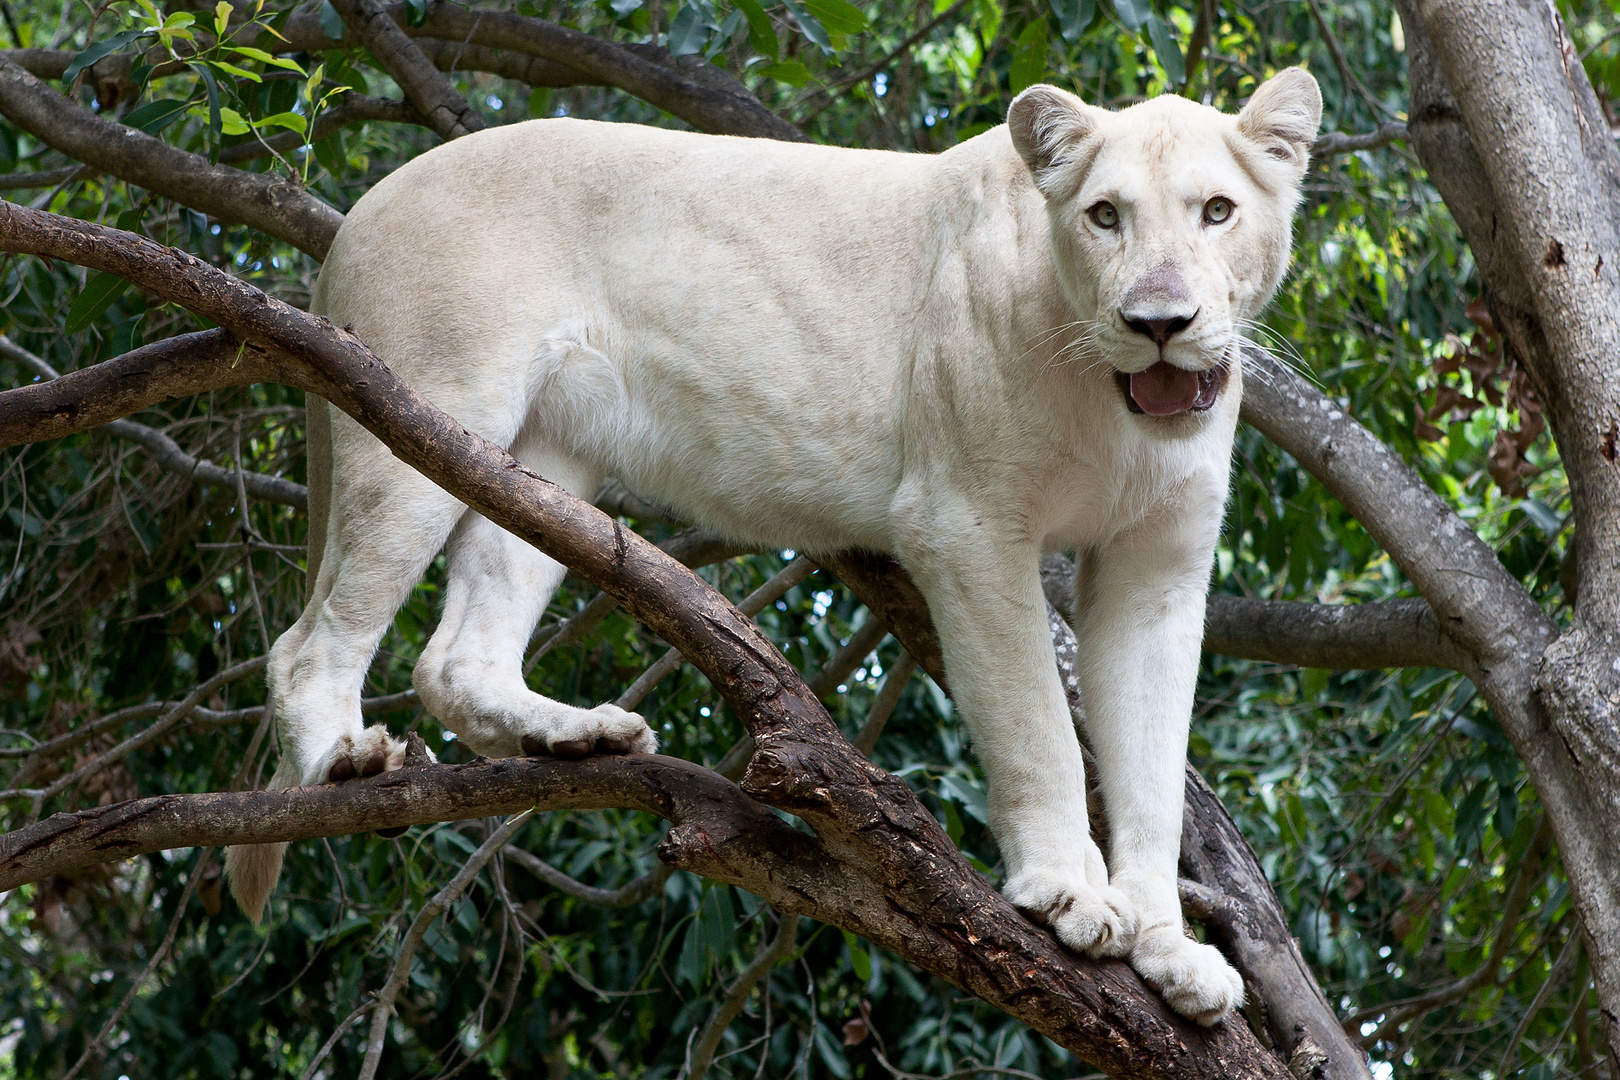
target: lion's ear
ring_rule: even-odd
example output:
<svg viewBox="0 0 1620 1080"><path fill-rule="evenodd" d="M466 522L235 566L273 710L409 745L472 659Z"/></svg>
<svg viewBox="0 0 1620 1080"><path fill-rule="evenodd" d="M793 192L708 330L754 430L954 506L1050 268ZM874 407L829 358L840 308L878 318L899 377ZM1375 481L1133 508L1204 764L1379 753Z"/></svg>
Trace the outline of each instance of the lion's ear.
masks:
<svg viewBox="0 0 1620 1080"><path fill-rule="evenodd" d="M1318 131L1322 109L1322 99L1316 79L1302 68L1294 67L1282 71L1259 87L1237 117L1238 128L1246 136L1259 145L1268 156L1293 165L1302 173L1308 160L1310 147Z"/></svg>
<svg viewBox="0 0 1620 1080"><path fill-rule="evenodd" d="M1008 126L1013 144L1035 178L1037 186L1048 196L1053 195L1052 172L1073 161L1067 152L1095 131L1097 110L1087 105L1074 94L1048 84L1037 84L1026 89L1015 98L1009 107Z"/></svg>

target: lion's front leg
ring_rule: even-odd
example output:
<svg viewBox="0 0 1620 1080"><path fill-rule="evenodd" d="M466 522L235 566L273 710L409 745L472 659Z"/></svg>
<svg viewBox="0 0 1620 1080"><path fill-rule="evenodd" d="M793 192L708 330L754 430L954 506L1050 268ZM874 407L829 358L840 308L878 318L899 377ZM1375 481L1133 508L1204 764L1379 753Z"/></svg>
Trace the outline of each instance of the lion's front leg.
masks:
<svg viewBox="0 0 1620 1080"><path fill-rule="evenodd" d="M1124 956L1136 936L1137 915L1124 894L1110 886L1106 865L1089 832L1082 757L1054 661L1035 546L1010 537L998 538L968 516L957 529L935 517L927 538L901 556L925 594L940 634L952 695L965 720L987 777L990 823L1008 873L1003 892L1015 904L1048 924L1066 945L1093 955Z"/></svg>
<svg viewBox="0 0 1620 1080"><path fill-rule="evenodd" d="M1129 962L1175 1009L1203 1025L1215 1024L1243 1002L1243 981L1218 951L1185 935L1177 887L1177 868L1183 816L1185 755L1200 647L1213 536L1189 515L1167 515L1116 540L1107 549L1083 553L1077 589L1078 676L1110 830L1110 881L1128 897L1141 918Z"/></svg>

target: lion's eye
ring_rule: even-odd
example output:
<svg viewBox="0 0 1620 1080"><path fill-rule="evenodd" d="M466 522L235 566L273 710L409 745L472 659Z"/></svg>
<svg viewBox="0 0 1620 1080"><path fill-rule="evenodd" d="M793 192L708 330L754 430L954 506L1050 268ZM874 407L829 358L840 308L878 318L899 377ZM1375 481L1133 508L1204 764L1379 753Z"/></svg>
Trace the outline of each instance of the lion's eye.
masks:
<svg viewBox="0 0 1620 1080"><path fill-rule="evenodd" d="M1205 205L1203 214L1205 223L1210 224L1219 224L1225 222L1231 215L1233 208L1232 203L1224 197L1216 197L1209 200Z"/></svg>
<svg viewBox="0 0 1620 1080"><path fill-rule="evenodd" d="M1091 207L1088 212L1090 217L1097 226L1104 229L1114 229L1118 223L1119 217L1117 209L1110 202L1102 201Z"/></svg>

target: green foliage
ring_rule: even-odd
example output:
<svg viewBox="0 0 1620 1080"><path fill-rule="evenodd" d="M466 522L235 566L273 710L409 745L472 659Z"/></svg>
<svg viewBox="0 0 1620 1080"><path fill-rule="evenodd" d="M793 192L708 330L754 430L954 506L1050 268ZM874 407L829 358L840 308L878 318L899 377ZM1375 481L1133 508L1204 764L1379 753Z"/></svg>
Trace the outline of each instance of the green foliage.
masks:
<svg viewBox="0 0 1620 1080"><path fill-rule="evenodd" d="M1207 657L1191 751L1259 853L1335 1006L1377 1024L1378 1006L1447 984L1484 964L1541 812L1500 730L1465 679L1425 670L1331 674ZM1389 0L1321 0L1325 20L1354 77L1346 80L1308 7L1248 0L936 0L932 5L771 0L523 0L515 9L623 41L650 37L725 68L820 141L935 152L998 124L1012 93L1044 78L1112 107L1169 91L1233 109L1275 69L1304 63L1323 84L1327 128L1365 131L1405 110L1405 60ZM177 939L85 1076L299 1077L343 1018L382 984L403 928L478 843L489 822L295 845L264 929L253 929L219 893L216 852L173 852L23 888L0 899L0 1079L62 1076L118 1005L177 916ZM169 700L265 646L296 615L303 583L303 513L162 473L143 449L98 432L4 453L0 485L0 747L24 747L141 701ZM777 917L748 894L677 873L644 904L614 910L563 895L511 862L485 873L418 951L383 1060L383 1075L672 1078L724 990L776 930ZM1545 436L1527 452L1539 471L1515 497L1492 482L1488 452L1510 409L1485 407L1423 442L1414 432L1480 284L1448 213L1409 151L1399 145L1320 161L1310 171L1294 270L1256 337L1298 365L1423 473L1552 612L1561 612L1568 483ZM928 1075L981 1066L1073 1078L1085 1067L1007 1017L848 934L806 923L792 958L774 971L727 1033L714 1069L724 1076L875 1077L894 1067ZM20 42L79 50L78 65L138 45L176 49L172 72L143 61L130 75L137 93L108 106L125 123L209 157L306 125L349 92L392 95L392 84L357 50L288 57L267 50L286 5L223 13L116 4L95 23L60 0L14 5ZM1371 1048L1379 1077L1571 1076L1591 1046L1593 999L1556 850L1534 882L1496 983L1423 1015ZM1245 430L1214 587L1246 595L1349 603L1411 594L1410 586L1362 528L1284 453ZM6 334L65 371L198 326L187 313L68 266L11 258L0 269ZM41 190L50 209L135 230L216 263L295 304L306 304L316 267L296 250L101 176ZM915 788L978 868L997 881L999 856L986 828L982 776L944 694L920 676L908 688L874 756ZM197 722L43 806L45 813L148 793L228 789L255 740L261 682L227 685ZM262 385L174 403L138 416L210 461L304 481L302 394ZM540 816L518 835L521 846L590 885L614 889L654 870L661 823L633 813L577 813ZM418 127L368 124L241 165L294 177L340 208L435 141ZM617 613L583 643L549 652L531 670L531 685L580 705L612 699L662 647ZM867 615L843 586L818 574L759 617L766 631L803 670L821 666ZM465 72L455 79L491 124L554 114L674 125L653 107L602 87L543 90ZM661 685L643 708L672 754L714 763L742 732L711 686L687 668ZM400 692L436 618L443 568L436 565L402 610L369 675L367 695ZM1620 0L1559 0L1589 75L1607 100L1620 96ZM141 728L138 720L96 737L61 764L0 757L0 788L36 788ZM898 647L889 641L828 702L847 732L858 728ZM65 162L31 137L0 126L0 170L52 170ZM744 558L703 573L740 598L783 565L785 554ZM424 735L447 761L465 756L433 718L409 706L383 718ZM338 1039L319 1076L355 1074L364 1023ZM582 607L590 591L569 581L545 618L551 624ZM22 385L35 373L0 357L0 386ZM28 820L28 799L0 802L8 829ZM88 106L95 92L71 73L61 86ZM186 880L201 867L196 901L177 911ZM320 24L341 42L343 21L324 4ZM1501 1054L1522 1026L1515 1061Z"/></svg>

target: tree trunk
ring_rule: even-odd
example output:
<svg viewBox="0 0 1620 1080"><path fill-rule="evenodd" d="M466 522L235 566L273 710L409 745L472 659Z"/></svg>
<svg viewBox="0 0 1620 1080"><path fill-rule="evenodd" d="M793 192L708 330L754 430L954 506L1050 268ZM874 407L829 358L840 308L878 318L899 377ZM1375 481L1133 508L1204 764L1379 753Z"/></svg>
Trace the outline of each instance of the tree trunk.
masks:
<svg viewBox="0 0 1620 1080"><path fill-rule="evenodd" d="M1552 5L1536 0L1397 0L1406 30L1412 88L1410 132L1413 144L1475 254L1496 327L1536 384L1570 481L1575 523L1573 544L1580 583L1570 628L1545 648L1516 707L1491 701L1526 765L1548 812L1586 931L1613 1073L1620 1070L1620 881L1620 767L1620 361L1620 157L1579 58Z"/></svg>

